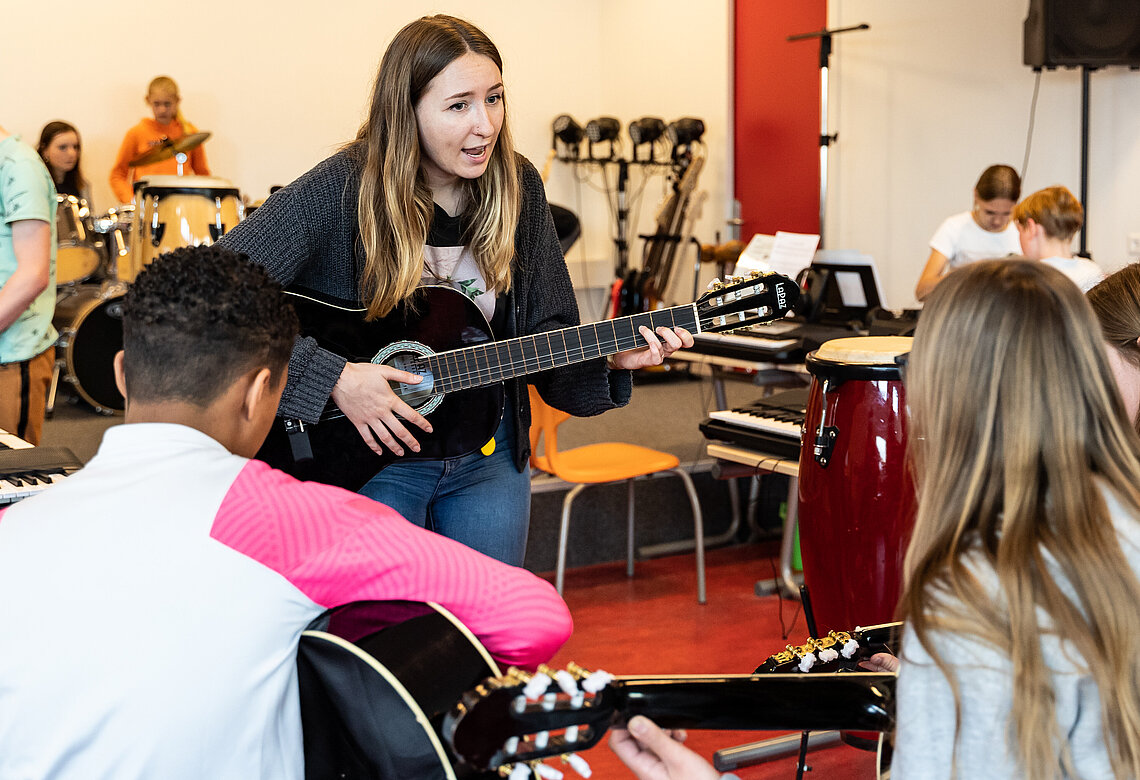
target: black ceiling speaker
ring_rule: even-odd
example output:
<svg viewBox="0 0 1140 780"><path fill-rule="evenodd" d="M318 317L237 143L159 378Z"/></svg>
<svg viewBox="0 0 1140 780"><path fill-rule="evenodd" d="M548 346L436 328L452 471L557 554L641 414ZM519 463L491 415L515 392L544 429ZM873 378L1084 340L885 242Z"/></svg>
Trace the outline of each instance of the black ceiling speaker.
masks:
<svg viewBox="0 0 1140 780"><path fill-rule="evenodd" d="M1030 0L1028 13L1024 23L1024 64L1035 68L1074 67L1100 67L1118 65L1140 68L1140 3L1135 0Z"/></svg>

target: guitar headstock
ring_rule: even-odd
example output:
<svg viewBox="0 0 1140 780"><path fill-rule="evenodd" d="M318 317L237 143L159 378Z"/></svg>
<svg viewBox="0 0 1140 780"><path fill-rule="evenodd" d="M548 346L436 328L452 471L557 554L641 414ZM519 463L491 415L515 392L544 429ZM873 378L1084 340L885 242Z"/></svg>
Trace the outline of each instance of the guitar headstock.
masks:
<svg viewBox="0 0 1140 780"><path fill-rule="evenodd" d="M754 673L784 673L818 671L829 672L858 670L860 661L880 652L893 652L892 647L897 644L901 623L896 622L864 627L857 627L851 631L831 631L825 636L818 638L809 637L802 645L787 645L785 649L770 656L756 669Z"/></svg>
<svg viewBox="0 0 1140 780"><path fill-rule="evenodd" d="M444 718L442 732L458 764L478 772L495 771L512 779L529 776L528 770L539 777L555 777L556 770L541 763L545 757L559 756L582 776L589 776L589 769L576 752L597 745L617 715L609 685L612 677L603 672L589 672L571 663L565 671L553 671L542 666L534 676L511 667L504 676L489 679L463 696L460 703Z"/></svg>
<svg viewBox="0 0 1140 780"><path fill-rule="evenodd" d="M800 288L794 281L780 274L752 272L748 277L731 277L725 282L715 281L712 288L699 298L695 304L699 323L702 331L730 330L782 318L793 310L799 298Z"/></svg>

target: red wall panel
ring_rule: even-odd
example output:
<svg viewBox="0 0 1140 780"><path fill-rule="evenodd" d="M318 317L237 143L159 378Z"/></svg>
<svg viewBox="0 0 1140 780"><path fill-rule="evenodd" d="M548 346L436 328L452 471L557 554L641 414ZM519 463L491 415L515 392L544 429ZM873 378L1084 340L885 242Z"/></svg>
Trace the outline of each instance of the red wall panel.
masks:
<svg viewBox="0 0 1140 780"><path fill-rule="evenodd" d="M819 39L787 42L787 36L826 28L826 0L735 0L735 81L734 162L735 196L741 203L742 239L746 241L755 233L773 233L777 230L813 233L819 230Z"/></svg>

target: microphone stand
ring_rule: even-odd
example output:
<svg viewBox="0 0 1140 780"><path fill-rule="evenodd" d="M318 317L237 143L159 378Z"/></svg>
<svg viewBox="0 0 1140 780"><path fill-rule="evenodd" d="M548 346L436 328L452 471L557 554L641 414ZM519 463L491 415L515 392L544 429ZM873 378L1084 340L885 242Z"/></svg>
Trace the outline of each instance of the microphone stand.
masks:
<svg viewBox="0 0 1140 780"><path fill-rule="evenodd" d="M832 50L832 37L837 34L854 31L870 29L869 25L864 23L859 25L792 35L785 38L789 42L816 38L820 40L819 60L820 76L820 113L821 119L819 140L820 154L819 248L824 248L824 237L828 167L828 155L829 147L837 138L837 134L828 134L828 83L829 63Z"/></svg>

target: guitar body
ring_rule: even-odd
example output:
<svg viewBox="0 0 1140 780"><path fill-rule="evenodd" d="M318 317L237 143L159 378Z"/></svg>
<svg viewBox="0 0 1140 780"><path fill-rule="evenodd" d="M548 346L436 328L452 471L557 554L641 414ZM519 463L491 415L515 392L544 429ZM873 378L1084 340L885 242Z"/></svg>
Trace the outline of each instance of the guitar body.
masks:
<svg viewBox="0 0 1140 780"><path fill-rule="evenodd" d="M340 607L323 616L321 629L303 632L298 653L298 672L307 780L381 780L411 778L427 780L456 780L452 757L436 733L441 721L465 692L499 671L482 645L446 611L433 605L404 602L359 602Z"/></svg>
<svg viewBox="0 0 1140 780"><path fill-rule="evenodd" d="M490 327L479 308L463 294L444 287L423 287L417 297L414 310L405 304L381 320L364 321L364 311L355 305L310 293L289 295L302 325L302 335L314 337L322 347L355 362L373 362L379 352L391 350L380 362L402 368L401 361L412 355L411 345L418 345L436 353L493 342ZM306 427L313 455L311 462L295 462L284 424L278 419L256 457L299 478L341 486L355 491L397 457L388 452L379 456L365 444L354 425L330 404L321 422ZM410 429L422 447L420 453L406 453L403 460L435 460L464 455L479 449L493 437L503 414L504 388L501 382L445 394L419 393L419 385L401 385L393 388L418 412L438 402L426 415L434 426L431 435L412 425Z"/></svg>

